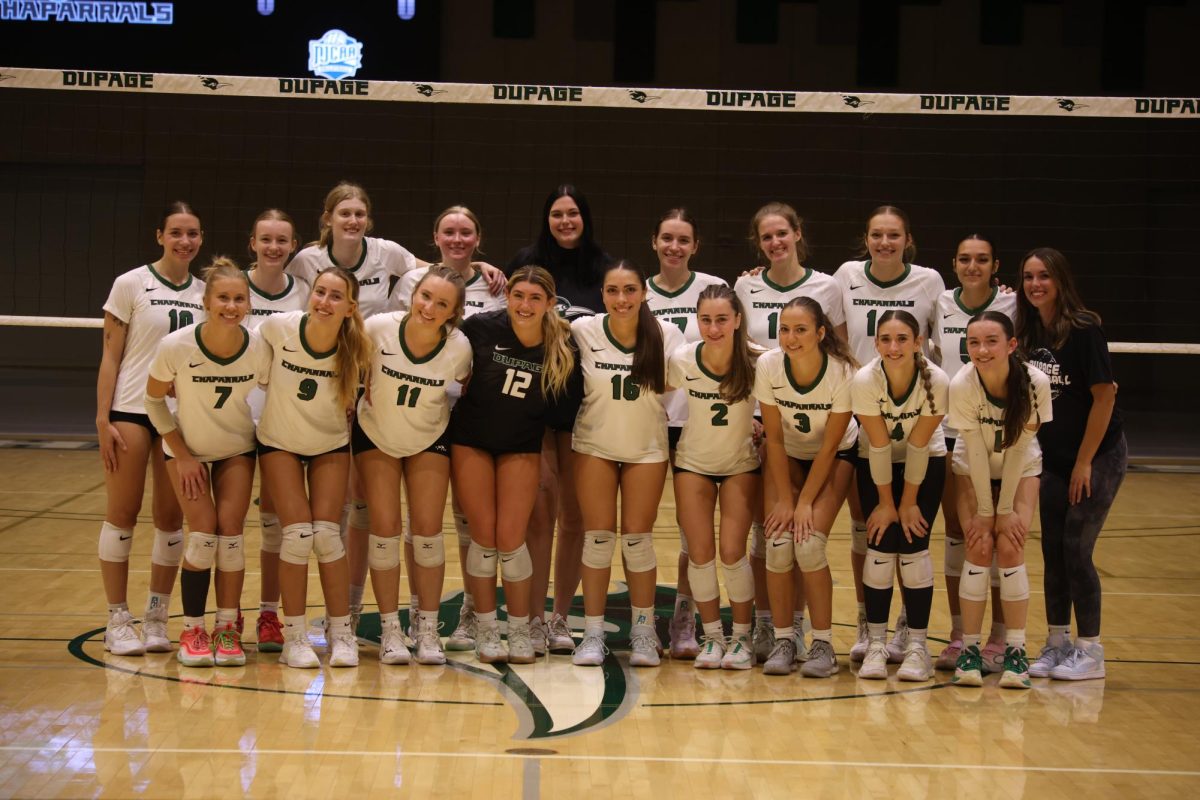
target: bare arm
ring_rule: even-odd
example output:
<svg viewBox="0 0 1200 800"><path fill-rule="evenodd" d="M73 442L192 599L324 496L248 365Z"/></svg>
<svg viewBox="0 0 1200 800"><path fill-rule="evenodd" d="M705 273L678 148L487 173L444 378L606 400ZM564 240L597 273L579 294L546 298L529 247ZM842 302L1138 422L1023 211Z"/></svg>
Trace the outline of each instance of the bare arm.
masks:
<svg viewBox="0 0 1200 800"><path fill-rule="evenodd" d="M126 446L119 432L110 422L110 415L119 369L125 347L128 325L109 312L105 312L103 331L102 356L97 379L97 403L96 422L102 459L106 472L114 472L118 465L117 449L126 450Z"/></svg>
<svg viewBox="0 0 1200 800"><path fill-rule="evenodd" d="M1093 403L1088 415L1085 431L1077 453L1076 461L1070 478L1069 499L1071 504L1077 504L1091 495L1091 473L1092 461L1110 423L1114 409L1117 391L1115 383L1104 383L1091 386Z"/></svg>
<svg viewBox="0 0 1200 800"><path fill-rule="evenodd" d="M767 474L775 488L775 503L773 508L769 509L764 524L764 530L767 536L775 538L790 527L793 509L792 502L792 488L790 480L788 460L783 437L782 418L776 405L760 404L766 443L766 462Z"/></svg>
<svg viewBox="0 0 1200 800"><path fill-rule="evenodd" d="M814 459L799 496L795 509L795 532L798 541L804 541L815 531L813 515L813 504L824 485L831 471L839 445L852 417L851 412L829 413L820 450Z"/></svg>

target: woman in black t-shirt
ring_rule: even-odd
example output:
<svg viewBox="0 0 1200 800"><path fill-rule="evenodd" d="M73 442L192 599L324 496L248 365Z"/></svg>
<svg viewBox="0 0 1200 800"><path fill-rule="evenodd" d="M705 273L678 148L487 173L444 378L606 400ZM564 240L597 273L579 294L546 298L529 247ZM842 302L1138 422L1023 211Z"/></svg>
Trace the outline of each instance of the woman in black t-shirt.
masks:
<svg viewBox="0 0 1200 800"><path fill-rule="evenodd" d="M472 345L473 369L450 419L451 467L455 493L468 520L471 537L465 572L474 598L477 623L475 650L480 662L532 663L534 656L529 623L532 564L526 544L526 532L537 492L543 435L547 419L552 416L555 404L564 394L575 363L568 324L554 311L555 283L541 267L529 266L517 269L508 281L506 309L480 313L468 318L460 328ZM508 650L500 644L496 615L495 581L498 568L503 579L508 610Z"/></svg>
<svg viewBox="0 0 1200 800"><path fill-rule="evenodd" d="M1104 678L1104 650L1100 643L1101 583L1093 562L1094 546L1127 469L1127 449L1108 350L1099 315L1085 308L1074 286L1067 257L1052 248L1037 248L1023 257L1020 274L1022 285L1017 311L1017 334L1031 364L1050 376L1054 420L1041 426L1037 435L1044 456L1040 495L1040 514L1045 571L1044 584L1049 637L1038 659L1030 665L1030 676L1072 680ZM1072 642L1069 634L1071 608L1075 610L1079 637Z"/></svg>

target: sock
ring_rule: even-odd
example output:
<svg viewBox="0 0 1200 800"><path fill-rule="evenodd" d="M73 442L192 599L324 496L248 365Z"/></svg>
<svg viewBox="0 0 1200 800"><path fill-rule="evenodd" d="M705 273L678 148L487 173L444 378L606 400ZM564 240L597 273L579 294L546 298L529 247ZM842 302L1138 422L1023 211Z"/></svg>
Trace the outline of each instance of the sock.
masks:
<svg viewBox="0 0 1200 800"><path fill-rule="evenodd" d="M722 639L724 635L722 621L719 619L715 621L703 623L703 633L706 638L711 639Z"/></svg>
<svg viewBox="0 0 1200 800"><path fill-rule="evenodd" d="M1076 642L1076 646L1084 649L1079 645L1090 645L1099 644L1100 640L1100 636L1088 637L1081 637L1083 636L1077 638Z"/></svg>
<svg viewBox="0 0 1200 800"><path fill-rule="evenodd" d="M462 607L465 610L472 610L475 608L472 594L464 590L463 594Z"/></svg>
<svg viewBox="0 0 1200 800"><path fill-rule="evenodd" d="M170 599L170 594L159 593L151 591L148 596L146 608L146 616L153 616L157 612L157 616L166 616L169 607Z"/></svg>
<svg viewBox="0 0 1200 800"><path fill-rule="evenodd" d="M910 638L910 643L916 645L925 646L927 638L927 629L923 629L909 628Z"/></svg>
<svg viewBox="0 0 1200 800"><path fill-rule="evenodd" d="M866 617L866 602L857 602L857 619L860 621L865 621Z"/></svg>
<svg viewBox="0 0 1200 800"><path fill-rule="evenodd" d="M218 607L216 614L216 622L218 626L230 623L236 623L238 615L238 609L234 608L222 608Z"/></svg>
<svg viewBox="0 0 1200 800"><path fill-rule="evenodd" d="M296 616L284 616L285 635L289 638L305 636L306 622L306 618L304 614Z"/></svg>
<svg viewBox="0 0 1200 800"><path fill-rule="evenodd" d="M1026 634L1025 629L1007 629L1006 636L1006 646L1017 649L1024 649L1026 645Z"/></svg>
<svg viewBox="0 0 1200 800"><path fill-rule="evenodd" d="M203 629L205 626L205 620L204 616L194 617L184 615L183 624L185 630L195 628L199 628Z"/></svg>
<svg viewBox="0 0 1200 800"><path fill-rule="evenodd" d="M887 623L874 623L868 622L867 626L869 639L873 642L878 641L882 642L886 638L887 632Z"/></svg>
<svg viewBox="0 0 1200 800"><path fill-rule="evenodd" d="M604 630L604 619L603 615L599 615L593 616L589 615L585 615L585 623L584 630L585 636L594 635L603 636Z"/></svg>
<svg viewBox="0 0 1200 800"><path fill-rule="evenodd" d="M1057 626L1051 624L1048 628L1047 644L1060 649L1067 645L1071 642L1070 629L1070 625Z"/></svg>
<svg viewBox="0 0 1200 800"><path fill-rule="evenodd" d="M482 624L489 627L495 627L497 619L497 613L495 609L489 612L476 612L476 616L478 623Z"/></svg>
<svg viewBox="0 0 1200 800"><path fill-rule="evenodd" d="M436 627L438 618L438 611L432 611L418 610L417 615L418 625L432 625L436 631Z"/></svg>
<svg viewBox="0 0 1200 800"><path fill-rule="evenodd" d="M962 614L957 614L955 615L951 615L952 623L952 632L962 632Z"/></svg>
<svg viewBox="0 0 1200 800"><path fill-rule="evenodd" d="M680 593L676 596L674 612L674 616L685 616L694 613L693 601L691 596Z"/></svg>
<svg viewBox="0 0 1200 800"><path fill-rule="evenodd" d="M410 596L410 609L415 610L419 609L419 598L415 593Z"/></svg>
<svg viewBox="0 0 1200 800"><path fill-rule="evenodd" d="M773 620L771 610L761 610L755 609L755 619L758 621L762 621L763 624L770 624Z"/></svg>
<svg viewBox="0 0 1200 800"><path fill-rule="evenodd" d="M751 623L740 623L734 622L732 625L732 635L734 639L747 638L750 636L751 627Z"/></svg>
<svg viewBox="0 0 1200 800"><path fill-rule="evenodd" d="M832 644L832 632L831 628L819 630L815 628L811 630L812 636L814 641L823 641Z"/></svg>
<svg viewBox="0 0 1200 800"><path fill-rule="evenodd" d="M349 584L349 605L352 607L362 605L362 600L365 588L363 585Z"/></svg>
<svg viewBox="0 0 1200 800"><path fill-rule="evenodd" d="M520 628L521 627L529 627L529 616L527 615L520 616L509 614L507 618L508 624L510 629L514 627Z"/></svg>
<svg viewBox="0 0 1200 800"><path fill-rule="evenodd" d="M642 625L647 625L652 626L654 620L653 607L637 607L635 606L631 608L631 618L633 626Z"/></svg>
<svg viewBox="0 0 1200 800"><path fill-rule="evenodd" d="M264 601L260 603L260 613L268 612L278 614L279 602L272 602Z"/></svg>
<svg viewBox="0 0 1200 800"><path fill-rule="evenodd" d="M773 627L775 640L780 640L793 637L795 633L795 629L792 625L787 627Z"/></svg>
<svg viewBox="0 0 1200 800"><path fill-rule="evenodd" d="M350 635L350 614L342 616L327 616L329 627L330 635Z"/></svg>
<svg viewBox="0 0 1200 800"><path fill-rule="evenodd" d="M982 639L982 635L978 633L974 634L964 634L962 638L964 650L972 646L979 648Z"/></svg>
<svg viewBox="0 0 1200 800"><path fill-rule="evenodd" d="M109 604L108 607L108 611L110 617L122 612L128 612L128 606L126 602L119 602L121 603Z"/></svg>
<svg viewBox="0 0 1200 800"><path fill-rule="evenodd" d="M394 624L399 625L399 610L389 612L381 612L380 617L381 625L385 626L389 624Z"/></svg>

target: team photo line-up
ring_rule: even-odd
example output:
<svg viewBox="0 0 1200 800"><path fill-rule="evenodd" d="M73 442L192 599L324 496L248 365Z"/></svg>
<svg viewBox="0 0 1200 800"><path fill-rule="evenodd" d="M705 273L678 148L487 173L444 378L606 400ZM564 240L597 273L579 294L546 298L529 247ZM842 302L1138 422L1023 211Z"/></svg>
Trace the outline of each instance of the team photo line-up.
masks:
<svg viewBox="0 0 1200 800"><path fill-rule="evenodd" d="M290 215L268 208L250 227L250 268L216 256L199 280L189 271L203 241L202 221L188 203L174 202L157 223L161 257L117 277L106 302L96 419L108 497L98 550L109 613L103 646L117 656L172 651L167 610L178 570L184 616L177 659L189 667L244 665L241 604L246 558L242 533L260 467L261 599L256 646L294 668L318 668L305 617L309 561L315 555L323 594L329 666L355 667L365 584L370 577L382 627L377 655L383 664L445 664L445 651L473 651L480 662L530 663L545 653L570 654L575 665L600 666L606 658L604 611L614 555L620 550L631 603L630 665L656 667L665 651L653 624L657 562L651 533L670 472L680 535L676 605L669 623L669 654L700 667L829 678L841 668L832 644L832 579L826 550L833 521L848 503L858 628L850 656L863 678L928 681L939 668L967 687L994 671L1005 688L1029 688L1031 678L1091 679L1105 676L1094 546L1126 470L1127 452L1101 319L1082 304L1064 254L1042 247L1022 257L1012 290L1000 284L993 242L967 231L953 258L958 287L947 290L938 271L917 265L909 217L890 205L869 213L859 254L830 275L806 267L803 222L786 203L768 203L749 222L749 240L766 265L728 283L689 268L701 234L687 210L674 208L646 227L658 265L652 273L599 247L586 197L567 184L547 196L536 239L501 270L481 261L482 225L468 207L452 205L433 221L439 263L427 264L393 241L372 236L372 207L361 186L341 182L325 197L319 240L302 248ZM151 478L154 529L149 594L140 628L128 609L128 562L148 471ZM1048 636L1036 659L1025 655L1029 585L1024 551L1035 507L1039 508ZM929 531L943 512L950 642L935 659L926 647L934 584ZM465 585L457 627L442 641L438 619L446 561L441 522L449 495ZM566 621L581 583L585 615L581 636ZM409 626L399 620L402 560L410 599ZM504 640L497 617L497 575L502 581L507 614ZM719 609L721 581L731 606L732 631L726 631ZM211 582L217 614L211 634L204 619ZM899 582L901 603L889 638L893 588ZM993 601L990 634L982 635L988 596Z"/></svg>

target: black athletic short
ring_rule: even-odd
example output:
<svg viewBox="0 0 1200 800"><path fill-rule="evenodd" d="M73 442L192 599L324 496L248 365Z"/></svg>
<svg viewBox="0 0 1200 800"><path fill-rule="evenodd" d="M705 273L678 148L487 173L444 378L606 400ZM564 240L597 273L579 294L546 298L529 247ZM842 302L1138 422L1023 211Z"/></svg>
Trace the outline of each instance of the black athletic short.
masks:
<svg viewBox="0 0 1200 800"><path fill-rule="evenodd" d="M674 451L677 449L681 436L683 430L682 426L668 426L668 436L669 450Z"/></svg>
<svg viewBox="0 0 1200 800"><path fill-rule="evenodd" d="M141 426L148 430L152 438L159 438L159 435L150 420L147 414L118 411L112 410L109 414L109 422L121 422L133 424Z"/></svg>
<svg viewBox="0 0 1200 800"><path fill-rule="evenodd" d="M258 441L256 447L256 451L259 458L267 454L275 452L288 452L296 456L303 462L308 462L315 458L327 455L350 452L350 447L349 443L320 454L310 455L303 455L266 445Z"/></svg>
<svg viewBox="0 0 1200 800"><path fill-rule="evenodd" d="M256 450L253 450L222 459L214 460L210 462L201 462L208 464L215 473L222 465L233 458L247 457L253 460L256 458ZM174 460L174 456L168 455L164 452L164 457L165 461L169 461Z"/></svg>
<svg viewBox="0 0 1200 800"><path fill-rule="evenodd" d="M838 451L835 455L835 460L847 461L853 465L856 461L856 454L857 450L856 446L852 446L846 449ZM789 456L789 460L798 464L802 467L806 475L811 469L813 462L811 459L797 459Z"/></svg>
<svg viewBox="0 0 1200 800"><path fill-rule="evenodd" d="M760 475L762 471L760 467L756 468L732 475L711 475L676 466L672 470L675 474L683 473L694 474L707 479L719 488L724 480L737 475L747 474Z"/></svg>
<svg viewBox="0 0 1200 800"><path fill-rule="evenodd" d="M377 445L361 427L356 416L352 424L351 435L351 449L354 454L364 453L370 450L379 449ZM450 457L450 438L448 428L442 432L437 440L423 451L447 457Z"/></svg>

